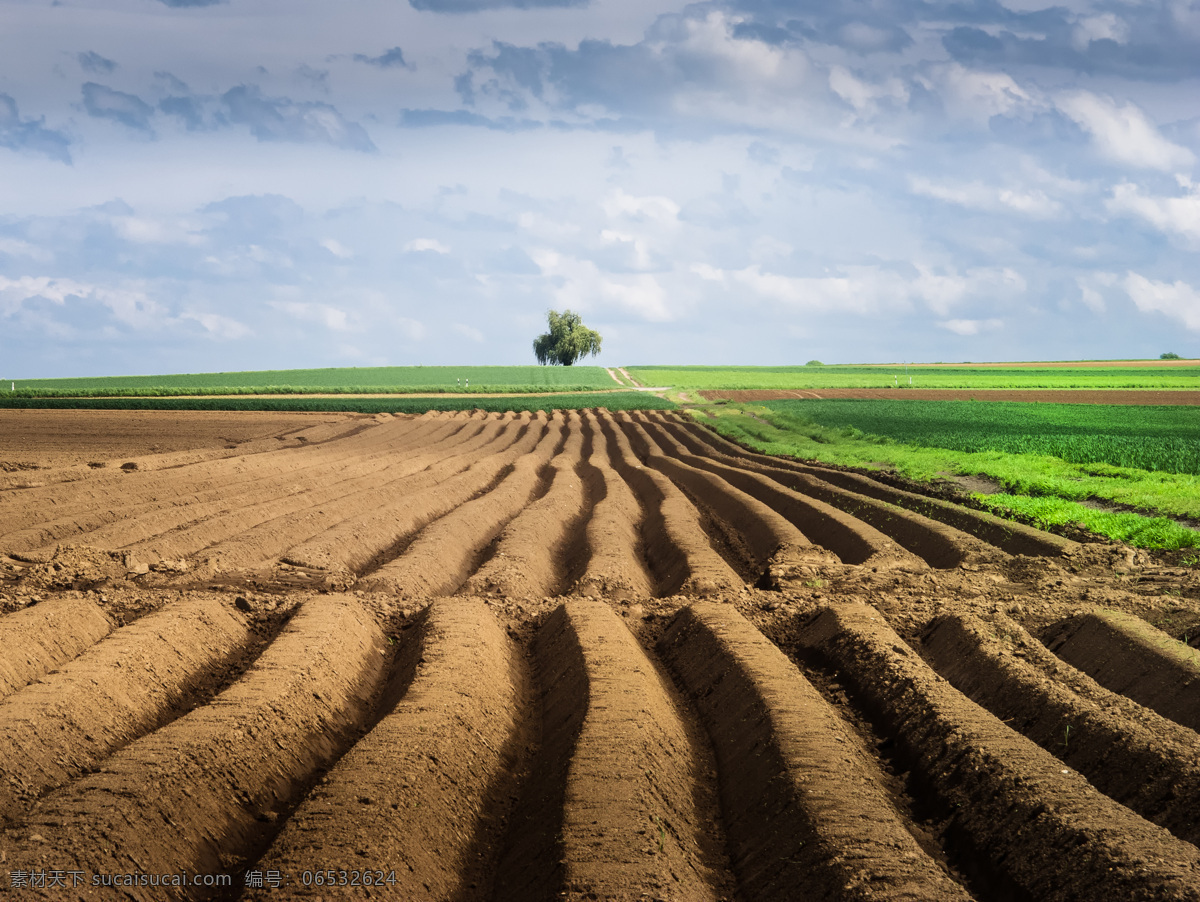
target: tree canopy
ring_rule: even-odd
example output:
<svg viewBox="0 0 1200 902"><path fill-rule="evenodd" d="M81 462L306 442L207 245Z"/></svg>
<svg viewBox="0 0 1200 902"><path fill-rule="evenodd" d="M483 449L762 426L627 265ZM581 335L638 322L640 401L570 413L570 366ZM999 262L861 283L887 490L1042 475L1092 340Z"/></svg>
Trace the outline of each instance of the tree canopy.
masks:
<svg viewBox="0 0 1200 902"><path fill-rule="evenodd" d="M547 312L549 331L535 338L533 348L538 364L571 366L581 357L598 355L601 350L601 337L599 333L584 326L579 315L568 309L560 313L551 309Z"/></svg>

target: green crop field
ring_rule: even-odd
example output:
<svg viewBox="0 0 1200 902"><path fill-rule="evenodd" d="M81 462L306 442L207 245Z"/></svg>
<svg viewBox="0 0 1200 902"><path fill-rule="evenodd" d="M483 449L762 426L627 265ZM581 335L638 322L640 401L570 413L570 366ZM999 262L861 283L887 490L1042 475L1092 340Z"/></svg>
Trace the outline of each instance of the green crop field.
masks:
<svg viewBox="0 0 1200 902"><path fill-rule="evenodd" d="M440 392L509 393L565 392L614 389L618 386L601 366L522 366L464 367L431 366L427 367L379 367L314 369L31 380L17 380L15 385L0 383L0 397L15 395L19 397L87 397L166 396L189 394L309 394L436 393Z"/></svg>
<svg viewBox="0 0 1200 902"><path fill-rule="evenodd" d="M727 437L762 452L870 470L889 470L916 481L933 482L983 478L997 487L975 497L977 502L999 514L1016 517L1044 528L1071 525L1145 548L1184 548L1200 546L1200 533L1174 520L1200 521L1200 476L1102 463L1074 463L1045 452L992 450L956 450L870 433L847 422L828 426L802 413L812 405L859 404L856 421L867 424L871 407L898 405L901 414L915 412L926 402L832 401L783 401L735 404L718 404L692 409L693 416ZM1092 408L1080 416L1103 416L1094 411L1112 410L1125 422L1108 428L1125 430L1115 437L1137 441L1129 434L1139 428L1147 430L1146 442L1162 437L1176 416L1183 418L1185 435L1194 443L1195 427L1185 421L1191 408L1136 407ZM976 408L978 431L986 432L989 412L1000 408L996 402L930 402L940 404L957 403ZM1028 418L1038 407L1079 409L1088 405L1010 404L1025 417L1025 434L1029 434ZM1086 420L1076 420L1075 429L1086 429ZM1044 415L1053 419L1053 409Z"/></svg>
<svg viewBox="0 0 1200 902"><path fill-rule="evenodd" d="M611 410L656 409L673 409L676 405L650 393L634 391L597 393L541 394L520 397L344 398L300 397L268 398L181 398L177 397L85 398L13 398L0 393L0 408L160 410L214 410L303 411L419 413L431 410L444 411L480 409L493 412L538 410L604 408Z"/></svg>
<svg viewBox="0 0 1200 902"><path fill-rule="evenodd" d="M963 367L880 365L794 366L784 367L642 366L626 368L633 377L646 386L668 386L683 390L716 390L870 388L977 389L1185 389L1200 390L1200 366L1150 366L1132 366L1028 367Z"/></svg>
<svg viewBox="0 0 1200 902"><path fill-rule="evenodd" d="M1200 474L1200 414L1192 407L953 401L790 400L762 402L766 407L829 427L849 428L911 444L970 452L998 451L1014 454L1051 455L1076 464L1101 464L1173 473Z"/></svg>

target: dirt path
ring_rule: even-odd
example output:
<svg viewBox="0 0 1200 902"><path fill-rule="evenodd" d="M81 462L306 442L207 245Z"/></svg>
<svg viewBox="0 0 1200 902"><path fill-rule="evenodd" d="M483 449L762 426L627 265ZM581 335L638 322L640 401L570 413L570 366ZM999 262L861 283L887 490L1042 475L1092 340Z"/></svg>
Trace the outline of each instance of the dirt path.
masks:
<svg viewBox="0 0 1200 902"><path fill-rule="evenodd" d="M69 466L4 474L52 476L39 486L0 483L0 855L2 892L15 899L332 899L370 897L488 901L763 900L1200 900L1198 720L1200 571L1187 559L1067 540L853 473L753 454L672 413L591 411L553 414L438 414L318 420L286 435L269 415L234 452L207 439L138 457L138 469ZM221 874L228 887L90 886L104 874ZM85 874L86 883L64 889L30 882L38 869Z"/></svg>

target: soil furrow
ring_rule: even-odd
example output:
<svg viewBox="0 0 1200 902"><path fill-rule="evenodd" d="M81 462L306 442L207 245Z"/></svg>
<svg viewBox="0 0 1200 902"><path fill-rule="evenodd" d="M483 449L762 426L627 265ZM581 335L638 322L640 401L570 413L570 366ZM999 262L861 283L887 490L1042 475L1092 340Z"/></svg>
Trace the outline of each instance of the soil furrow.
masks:
<svg viewBox="0 0 1200 902"><path fill-rule="evenodd" d="M890 802L874 761L859 749L849 728L779 649L730 606L698 601L678 613L659 644L659 651L699 706L716 750L724 811L742 890L749 901L798 898L856 900L964 900L972 897L921 849Z"/></svg>
<svg viewBox="0 0 1200 902"><path fill-rule="evenodd" d="M208 703L114 755L97 771L41 801L25 825L7 832L10 856L29 865L79 870L89 874L217 874L234 870L239 860L260 850L268 824L315 772L336 758L351 741L351 732L367 719L369 699L383 677L385 643L377 626L355 600L332 595L307 602L242 679ZM15 898L120 898L156 900L196 897L188 888L136 887L96 891L84 886L79 891L33 890L15 893Z"/></svg>
<svg viewBox="0 0 1200 902"><path fill-rule="evenodd" d="M1012 621L990 624L968 615L950 614L933 621L919 648L935 669L968 697L1087 777L1098 789L1194 845L1200 844L1200 761L1196 755L1200 737L1146 710L1137 721L1126 716L1119 699L1096 685L1088 699L1057 680L1053 656Z"/></svg>
<svg viewBox="0 0 1200 902"><path fill-rule="evenodd" d="M39 424L30 435L31 421L19 423L26 448L31 443L55 456L67 449L75 450L69 457L76 458L80 455L79 445L100 441L100 447L88 447L89 457L118 455L117 460L137 463L140 469L170 469L203 462L214 463L224 459L278 451L281 441L296 441L311 445L350 437L364 428L363 417L353 414L332 414L334 421L294 426L222 449L193 449L147 455L104 446L104 439L113 444L113 431L121 436L114 444L127 445L133 425L157 437L163 430L163 412L104 410L39 410L33 413ZM77 483L66 490L73 494L113 480L121 480L125 474L116 467L116 460L94 461L86 465L75 464L38 470L35 479L19 474L0 474L0 499L29 498L34 505L47 493L61 493L63 483ZM206 421L206 412L191 411L170 424L176 426ZM295 424L298 419L323 419L325 414L295 413L281 415L283 421ZM234 416L234 422L243 419L233 412L211 412L218 419ZM9 420L13 414L22 415L16 411L4 411ZM47 442L50 433L57 441ZM274 420L276 415L266 414L266 418Z"/></svg>
<svg viewBox="0 0 1200 902"><path fill-rule="evenodd" d="M591 552L585 572L573 590L578 594L617 599L647 598L653 594L652 582L643 560L641 531L644 515L640 504L628 485L612 466L607 439L594 415L587 412L585 419L591 434L592 448L589 462L604 482L602 496L595 504L586 528L586 540Z"/></svg>
<svg viewBox="0 0 1200 902"><path fill-rule="evenodd" d="M60 670L0 701L0 819L13 820L36 797L94 767L114 750L156 727L182 706L209 675L251 642L248 626L236 612L214 599L196 599L167 607L111 634Z"/></svg>
<svg viewBox="0 0 1200 902"><path fill-rule="evenodd" d="M903 565L920 567L921 563L888 537L870 525L819 499L815 499L780 483L761 472L748 471L732 458L715 459L713 454L691 454L679 435L665 428L663 422L644 418L646 427L669 455L696 468L715 474L784 518L805 535L806 546L791 549L790 554L818 563L828 562L830 553L846 563L880 567Z"/></svg>
<svg viewBox="0 0 1200 902"><path fill-rule="evenodd" d="M701 517L695 507L666 476L642 465L635 455L626 436L607 411L599 411L597 418L605 434L614 468L639 498L645 512L642 527L643 546L649 571L654 579L656 595L683 593L709 595L743 588L744 582L715 549L700 524Z"/></svg>
<svg viewBox="0 0 1200 902"><path fill-rule="evenodd" d="M687 433L678 428L672 429L662 417L654 421L647 418L648 422L657 422L661 430L680 440L676 451L682 459L721 473L736 484L752 485L767 497L773 494L771 484L781 486L802 497L817 499L856 519L869 528L878 541L893 542L937 568L950 569L966 562L973 564L1006 558L1001 551L970 534L923 515L866 495L835 486L821 479L786 469L709 452L694 458L688 454L688 444L681 439Z"/></svg>
<svg viewBox="0 0 1200 902"><path fill-rule="evenodd" d="M440 454L424 454L398 470L398 479L381 482L372 474L357 479L349 486L324 487L289 499L266 495L266 500L237 503L225 516L205 518L185 529L127 546L130 553L141 560L168 560L202 554L209 567L226 571L269 563L291 546L323 533L377 501L379 492L414 491L420 486L435 484L465 469L475 454L495 443L507 442L517 428L514 422L502 417L484 426L478 433Z"/></svg>
<svg viewBox="0 0 1200 902"><path fill-rule="evenodd" d="M391 493L382 499L376 498L357 516L344 518L314 537L287 550L285 558L289 563L332 572L339 571L358 574L383 561L395 556L395 550L423 527L496 484L520 458L536 447L548 425L544 414L513 421L503 439L454 464L457 472L436 471L443 479L408 486L406 491Z"/></svg>
<svg viewBox="0 0 1200 902"><path fill-rule="evenodd" d="M916 779L935 795L949 821L945 832L957 845L952 851L966 871L1002 895L1017 894L1041 900L1200 900L1200 851L1101 794L1084 778L954 689L914 653L872 607L849 602L820 609L799 634L799 643L850 686L865 711L896 744Z"/></svg>
<svg viewBox="0 0 1200 902"><path fill-rule="evenodd" d="M1192 730L1200 731L1200 652L1176 640L1134 615L1116 611L1097 610L1068 620L1046 636L1047 645L1059 657L1086 673L1103 686L1127 697Z"/></svg>
<svg viewBox="0 0 1200 902"><path fill-rule="evenodd" d="M111 548L176 539L201 525L211 530L218 524L231 523L233 529L258 499L271 499L270 504L295 508L317 495L345 494L345 488L338 483L357 475L361 482L372 472L385 469L392 454L385 446L370 454L357 437L344 448L290 449L260 456L250 468L235 460L222 462L219 468L191 467L159 474L129 474L124 485L114 487L86 510L69 516L56 509L56 519L5 537L4 545L36 558L46 558L55 543L69 537L82 537L93 546ZM418 447L405 456L428 454L430 449Z"/></svg>
<svg viewBox="0 0 1200 902"><path fill-rule="evenodd" d="M395 881L380 887L387 897L399 899L452 899L461 902L489 899L500 815L515 789L514 769L528 742L525 723L534 699L525 660L484 604L474 599L441 599L428 608L418 626L406 633L386 697L393 705L375 727L349 751L306 798L254 869L292 874L286 890L265 889L245 895L249 899L327 898L334 894L326 887L303 885L303 871L380 869Z"/></svg>
<svg viewBox="0 0 1200 902"><path fill-rule="evenodd" d="M758 454L735 444L696 423L683 423L683 428L697 440L726 455L738 459L740 465L759 464L774 470L782 469L819 479L829 484L911 510L933 520L940 521L1013 555L1063 556L1075 552L1080 547L1076 542L980 511L939 499L891 487L861 474L801 463L791 459Z"/></svg>
<svg viewBox="0 0 1200 902"><path fill-rule="evenodd" d="M73 659L109 634L113 624L95 603L83 598L60 598L48 600L0 618L0 700L27 685L51 670Z"/></svg>
<svg viewBox="0 0 1200 902"><path fill-rule="evenodd" d="M585 486L576 469L585 442L579 414L572 412L568 419L566 443L548 465L553 472L549 488L544 495L520 512L500 533L493 554L463 585L463 594L484 595L495 592L508 597L538 597L557 594L566 589L572 563L569 553L573 529L587 512Z"/></svg>
<svg viewBox="0 0 1200 902"><path fill-rule="evenodd" d="M780 549L796 550L798 554L811 547L810 541L792 523L762 502L744 492L716 474L693 466L690 462L668 456L641 424L625 416L618 419L639 456L647 464L665 475L684 491L698 508L706 508L714 518L724 524L723 530L736 556L739 571L746 582L754 582L761 574L768 560Z"/></svg>
<svg viewBox="0 0 1200 902"><path fill-rule="evenodd" d="M394 443L419 446L434 424L427 422L414 427L397 420L397 429L376 426L332 444L291 446L248 457L225 458L169 470L118 472L103 484L78 488L65 502L53 505L54 518L46 521L43 509L23 504L18 516L6 520L0 510L0 522L6 522L6 532L0 539L7 548L30 549L83 534L95 533L107 527L118 532L122 523L187 506L215 505L214 511L224 510L219 504L248 490L261 493L265 487L290 484L316 470L327 469L338 461L355 461L370 456L370 449L380 445L385 450ZM110 541L97 536L92 544ZM111 548L133 540L118 540ZM175 510L176 518L188 513Z"/></svg>
<svg viewBox="0 0 1200 902"><path fill-rule="evenodd" d="M698 784L704 772L662 679L633 637L609 607L601 602L573 601L559 607L540 630L535 643L539 680L544 692L543 748L510 832L510 846L498 869L496 901L602 900L676 899L700 902L730 897L732 889L718 839L697 809Z"/></svg>
<svg viewBox="0 0 1200 902"><path fill-rule="evenodd" d="M406 599L424 598L451 594L463 584L477 568L484 551L529 503L545 494L550 482L543 471L562 441L564 424L561 415L554 415L549 428L532 451L517 460L511 471L495 489L459 507L424 528L400 555L359 580L357 586L368 591L385 591Z"/></svg>

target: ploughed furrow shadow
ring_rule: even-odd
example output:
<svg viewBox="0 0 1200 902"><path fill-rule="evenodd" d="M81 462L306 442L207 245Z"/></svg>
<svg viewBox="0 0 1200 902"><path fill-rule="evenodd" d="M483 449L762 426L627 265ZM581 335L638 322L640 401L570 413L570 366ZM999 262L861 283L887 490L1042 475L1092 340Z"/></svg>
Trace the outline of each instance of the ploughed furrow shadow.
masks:
<svg viewBox="0 0 1200 902"><path fill-rule="evenodd" d="M1103 686L1125 696L1194 731L1200 731L1200 652L1166 634L1133 614L1098 609L1074 617L1049 630L1043 638L1049 648L1062 659L1086 673Z"/></svg>
<svg viewBox="0 0 1200 902"><path fill-rule="evenodd" d="M653 596L653 584L645 564L641 528L645 515L637 498L612 465L607 437L593 414L589 412L583 415L590 432L591 448L589 463L603 483L586 528L586 542L591 551L585 571L573 590L576 594L597 596L615 600L645 598Z"/></svg>
<svg viewBox="0 0 1200 902"><path fill-rule="evenodd" d="M357 506L354 511L341 511L337 524L288 549L282 558L288 563L328 571L340 570L357 574L395 556L397 549L405 547L417 531L498 482L513 463L536 446L547 428L545 415L509 422L505 433L490 445L455 459L446 469L436 463L418 484L404 484Z"/></svg>
<svg viewBox="0 0 1200 902"><path fill-rule="evenodd" d="M687 447L659 423L642 417L639 425L669 459L720 480L732 489L753 500L759 509L801 531L805 542L787 548L787 558L819 565L840 561L871 566L899 566L922 567L921 563L873 528L821 503L785 488L765 476L690 453Z"/></svg>
<svg viewBox="0 0 1200 902"><path fill-rule="evenodd" d="M109 634L114 625L97 604L85 598L52 598L25 609L0 617L0 700L22 688L52 670L72 660Z"/></svg>
<svg viewBox="0 0 1200 902"><path fill-rule="evenodd" d="M243 856L260 852L264 825L316 771L330 763L349 743L352 731L365 723L369 699L383 676L385 642L376 624L354 599L329 595L306 603L248 672L212 701L113 755L99 770L44 798L24 825L7 831L4 837L11 858L37 865L95 874L216 874L235 870ZM101 897L146 900L183 899L195 891L189 887L138 886L109 891ZM86 885L77 889L33 888L13 892L14 898L94 899Z"/></svg>
<svg viewBox="0 0 1200 902"><path fill-rule="evenodd" d="M144 560L173 559L202 553L209 569L230 570L260 566L270 562L292 546L315 536L327 536L362 510L377 507L381 493L408 492L439 483L464 470L476 454L515 439L522 428L517 423L504 417L483 426L479 433L442 454L426 454L412 464L416 472L381 485L379 479L369 475L348 486L323 487L295 498L265 499L168 535L128 546L129 552Z"/></svg>
<svg viewBox="0 0 1200 902"><path fill-rule="evenodd" d="M553 596L565 590L570 579L572 543L588 511L588 492L576 469L584 450L585 436L578 413L573 411L568 416L566 441L561 451L549 462L550 486L544 495L520 512L501 532L493 548L493 553L465 583L462 594L479 595L495 593L508 597L532 597Z"/></svg>
<svg viewBox="0 0 1200 902"><path fill-rule="evenodd" d="M872 497L836 486L810 475L779 467L772 467L758 461L719 454L711 447L693 456L689 454L692 447L699 446L680 425L664 418L644 418L678 441L678 453L690 463L719 473L768 503L790 502L793 506L797 499L817 499L860 522L859 530L868 530L877 544L882 538L889 546L892 542L934 567L944 569L954 568L965 562L976 563L1008 559L1005 553L970 534L924 515Z"/></svg>
<svg viewBox="0 0 1200 902"><path fill-rule="evenodd" d="M7 521L0 542L14 549L37 549L65 539L86 536L89 543L99 547L119 547L229 511L232 499L251 494L295 495L291 486L317 472L327 471L351 463L359 467L390 449L403 448L427 440L432 421L416 429L408 427L399 436L388 426L380 426L351 440L320 447L302 445L244 458L207 461L172 470L121 473L118 479L100 486L73 486L66 498L58 489L53 507L23 504Z"/></svg>
<svg viewBox="0 0 1200 902"><path fill-rule="evenodd" d="M1200 851L1097 791L1084 777L960 693L931 669L891 628L874 608L850 602L820 609L798 633L798 644L852 690L854 703L871 719L877 732L894 742L900 760L912 770L911 780L921 787L914 795L934 802L948 821L945 832L955 863L998 898L1031 898L1041 900L1200 900Z"/></svg>
<svg viewBox="0 0 1200 902"><path fill-rule="evenodd" d="M1088 677L1058 660L1017 624L999 615L991 624L968 614L948 614L933 620L918 649L934 668L965 695L1084 775L1101 791L1194 845L1200 844L1200 760L1197 756L1200 735L1099 686Z"/></svg>
<svg viewBox="0 0 1200 902"><path fill-rule="evenodd" d="M562 443L564 436L564 421L561 414L554 414L549 428L532 451L518 459L496 487L464 504L422 529L399 555L358 580L357 587L370 591L387 591L407 600L452 594L477 570L488 548L515 516L547 492L551 481L547 465Z"/></svg>
<svg viewBox="0 0 1200 902"><path fill-rule="evenodd" d="M744 897L751 902L796 899L864 900L969 900L971 895L922 850L893 806L875 762L861 750L846 724L784 654L731 606L697 601L677 614L658 644L660 653L699 708L716 751L722 804L735 868Z"/></svg>
<svg viewBox="0 0 1200 902"><path fill-rule="evenodd" d="M246 892L248 899L327 898L339 889L305 883L300 875L317 870L383 871L379 892L396 899L438 899L471 902L489 899L503 811L516 790L516 771L530 741L528 731L535 704L527 663L486 606L476 599L452 598L435 601L403 639L382 719L329 772L298 807L254 869L294 875L286 888ZM365 890L345 888L342 893L358 894Z"/></svg>
<svg viewBox="0 0 1200 902"><path fill-rule="evenodd" d="M627 436L607 411L598 411L596 417L605 435L614 468L637 496L645 513L642 524L643 547L649 572L653 576L656 595L689 594L708 595L741 590L745 586L740 576L713 547L708 535L701 526L701 515L683 493L663 474L643 466L634 453Z"/></svg>
<svg viewBox="0 0 1200 902"><path fill-rule="evenodd" d="M812 544L793 524L766 505L735 488L715 474L695 468L666 454L640 424L623 415L617 420L641 460L670 479L704 515L708 528L720 536L714 544L745 582L754 582L760 577L768 562L781 548L801 550Z"/></svg>
<svg viewBox="0 0 1200 902"><path fill-rule="evenodd" d="M55 672L0 701L0 822L18 820L36 798L97 766L114 751L177 716L204 684L253 644L253 637L243 617L219 600L204 598L174 603L116 631Z"/></svg>
<svg viewBox="0 0 1200 902"><path fill-rule="evenodd" d="M697 455L684 458L704 470L720 474L741 489L777 511L798 528L812 541L833 553L845 563L879 568L898 567L925 567L924 563L891 538L854 516L827 502L784 486L759 473L747 472L740 460L733 466L720 467L715 461Z"/></svg>
<svg viewBox="0 0 1200 902"><path fill-rule="evenodd" d="M705 773L665 683L629 631L606 603L574 600L555 610L534 639L538 679L543 692L543 743L515 813L497 875L495 902L546 902L559 899L586 900L678 899L699 902L732 897L734 887L721 851L721 837L713 833L711 813L697 809L698 785Z"/></svg>
<svg viewBox="0 0 1200 902"><path fill-rule="evenodd" d="M934 520L940 521L1013 555L1062 556L1078 550L1078 543L1025 525L947 501L895 488L861 474L825 468L817 465L803 464L791 459L760 454L741 447L697 423L670 418L698 442L722 454L739 459L743 464L752 463L809 476L838 487L908 509Z"/></svg>

